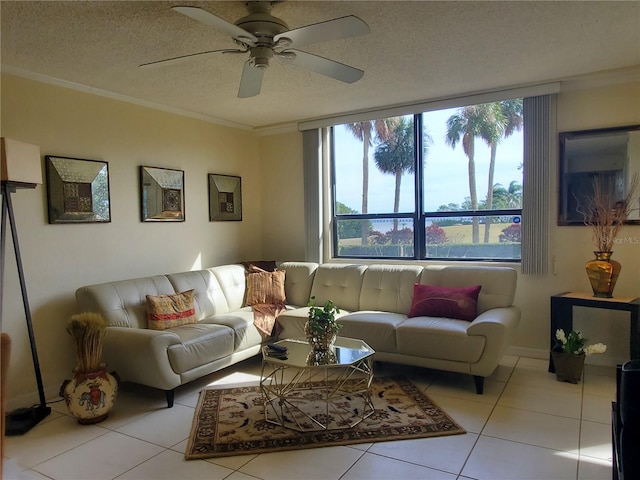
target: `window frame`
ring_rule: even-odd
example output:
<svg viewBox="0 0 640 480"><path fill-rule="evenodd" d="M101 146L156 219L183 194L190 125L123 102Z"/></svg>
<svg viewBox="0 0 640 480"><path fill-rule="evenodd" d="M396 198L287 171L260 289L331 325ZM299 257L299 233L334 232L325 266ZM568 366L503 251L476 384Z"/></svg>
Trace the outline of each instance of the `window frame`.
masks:
<svg viewBox="0 0 640 480"><path fill-rule="evenodd" d="M415 145L414 152L414 213L392 213L336 214L336 149L334 129L346 123L340 123L328 126L330 147L330 173L331 223L332 227L330 249L332 258L343 260L350 259L375 260L420 261L483 262L522 263L522 240L520 244L520 257L489 258L437 257L427 255L426 230L427 219L434 218L479 217L511 216L522 218L523 207L511 209L503 209L452 211L424 211L424 193L423 128L423 114L442 108L413 113L413 121ZM340 255L337 222L344 220L379 220L381 219L389 220L398 219L410 219L413 224L413 256L358 256ZM460 108L465 106L493 102L481 102L477 103L467 103L457 106L450 106L446 108ZM525 126L523 122L523 165L525 162ZM522 192L524 197L524 177L522 183ZM524 105L524 97L513 97L522 99Z"/></svg>

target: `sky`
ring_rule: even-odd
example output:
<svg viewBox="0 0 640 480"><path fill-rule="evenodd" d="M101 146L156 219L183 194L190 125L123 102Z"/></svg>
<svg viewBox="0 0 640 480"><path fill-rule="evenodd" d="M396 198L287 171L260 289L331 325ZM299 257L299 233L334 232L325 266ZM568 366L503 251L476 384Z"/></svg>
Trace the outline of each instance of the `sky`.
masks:
<svg viewBox="0 0 640 480"><path fill-rule="evenodd" d="M432 140L426 159L425 173L427 180L426 200L425 204L426 210L436 210L440 205L451 203L461 204L469 195L468 172L468 159L463 152L460 141L453 150L445 141L447 119L459 109L455 108L425 113L424 125ZM336 200L359 212L362 205L362 162L363 146L344 125L335 126L336 154ZM522 171L518 169L523 160L523 131L518 131L508 138L502 140L497 149L496 170L493 183L499 183L507 189L513 179L522 185ZM376 167L373 159L376 144L369 151L369 182L368 213L393 213L395 176L381 173ZM480 139L475 140L476 183L479 201L486 199L490 154L489 147ZM401 187L400 212L412 212L414 207L413 175L403 175Z"/></svg>

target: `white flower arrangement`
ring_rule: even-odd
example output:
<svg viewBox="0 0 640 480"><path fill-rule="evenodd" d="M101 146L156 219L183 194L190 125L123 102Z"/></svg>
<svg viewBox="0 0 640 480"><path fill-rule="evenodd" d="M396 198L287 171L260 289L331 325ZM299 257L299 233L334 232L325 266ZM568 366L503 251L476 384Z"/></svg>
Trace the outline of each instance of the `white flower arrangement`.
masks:
<svg viewBox="0 0 640 480"><path fill-rule="evenodd" d="M558 329L555 336L558 341L558 345L564 353L576 355L586 354L587 355L604 353L607 348L605 344L599 343L590 345L586 345L587 339L583 338L580 331L572 331L566 336L563 329Z"/></svg>

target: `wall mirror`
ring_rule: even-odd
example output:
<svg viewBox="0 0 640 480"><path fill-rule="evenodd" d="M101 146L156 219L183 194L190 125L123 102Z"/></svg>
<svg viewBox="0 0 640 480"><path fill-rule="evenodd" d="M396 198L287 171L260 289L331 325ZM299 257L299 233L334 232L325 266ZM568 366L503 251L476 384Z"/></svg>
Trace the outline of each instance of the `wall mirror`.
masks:
<svg viewBox="0 0 640 480"><path fill-rule="evenodd" d="M65 223L107 223L111 221L110 212L109 175L107 162L55 156L46 156L47 197L48 201L48 218L50 224Z"/></svg>
<svg viewBox="0 0 640 480"><path fill-rule="evenodd" d="M566 132L559 133L559 204L558 225L584 225L584 217L580 210L580 206L587 199L593 197L595 179L613 191L612 199L620 200L627 194L632 176L640 171L640 124L622 127ZM633 224L640 224L640 201L633 209L626 223Z"/></svg>
<svg viewBox="0 0 640 480"><path fill-rule="evenodd" d="M179 170L142 166L140 168L141 192L141 216L143 222L171 221L176 222L181 221L185 221L184 198L184 171Z"/></svg>
<svg viewBox="0 0 640 480"><path fill-rule="evenodd" d="M242 202L241 177L215 174L209 174L209 215L210 221L242 221Z"/></svg>

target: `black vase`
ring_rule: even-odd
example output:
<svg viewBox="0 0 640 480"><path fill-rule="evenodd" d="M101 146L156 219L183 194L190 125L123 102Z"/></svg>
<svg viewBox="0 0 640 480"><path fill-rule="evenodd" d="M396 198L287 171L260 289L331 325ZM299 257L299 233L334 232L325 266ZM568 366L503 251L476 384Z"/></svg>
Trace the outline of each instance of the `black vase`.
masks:
<svg viewBox="0 0 640 480"><path fill-rule="evenodd" d="M623 428L632 430L640 437L640 360L631 360L622 366L620 381L620 417Z"/></svg>
<svg viewBox="0 0 640 480"><path fill-rule="evenodd" d="M635 479L640 471L640 458L638 454L640 450L640 360L633 360L624 364L620 371L619 397L618 401L620 422L619 435L618 439L614 439L618 453L616 460L618 461L619 475L614 477L620 480Z"/></svg>

